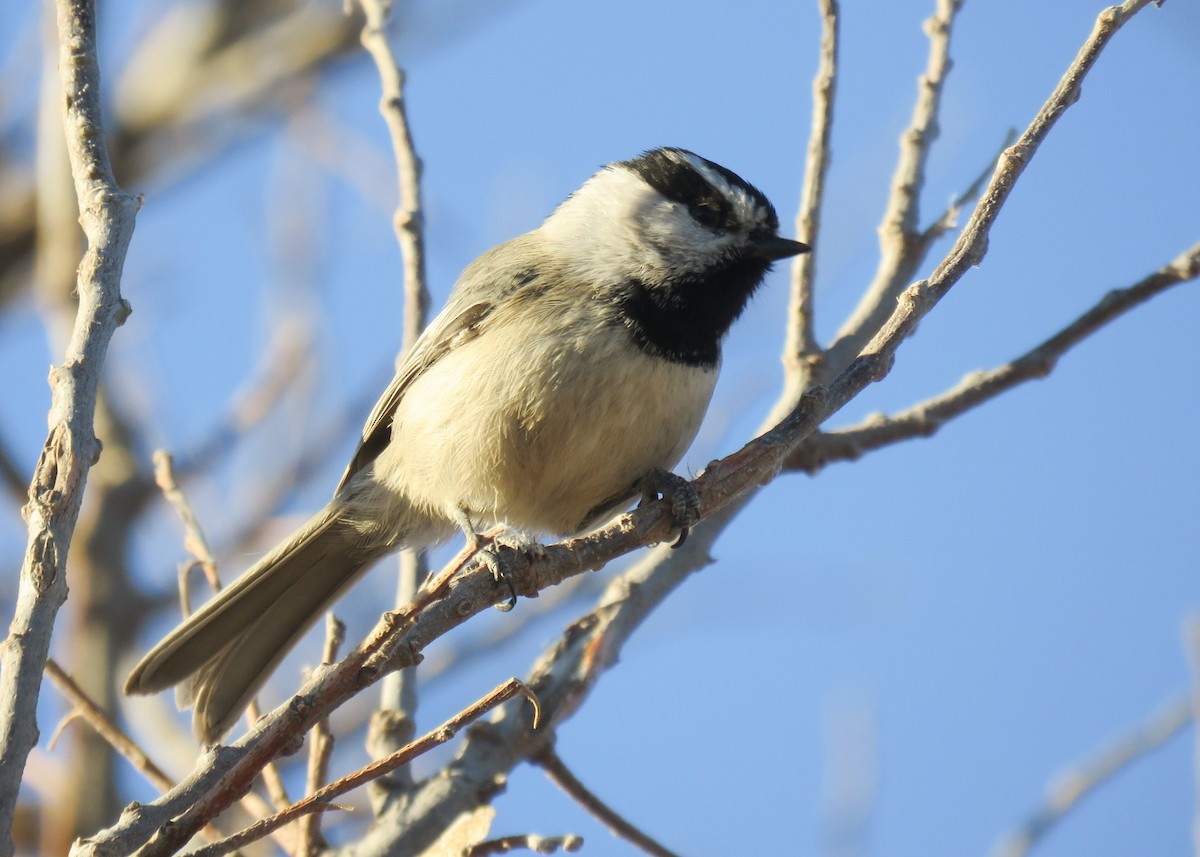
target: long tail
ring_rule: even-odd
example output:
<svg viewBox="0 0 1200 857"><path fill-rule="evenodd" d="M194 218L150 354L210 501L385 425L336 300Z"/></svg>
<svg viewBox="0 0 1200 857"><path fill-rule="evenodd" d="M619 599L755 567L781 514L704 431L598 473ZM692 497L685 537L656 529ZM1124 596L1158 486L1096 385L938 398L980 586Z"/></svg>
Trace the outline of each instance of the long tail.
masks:
<svg viewBox="0 0 1200 857"><path fill-rule="evenodd" d="M391 546L365 545L362 533L327 507L185 621L147 654L128 676L124 691L129 694L150 694L184 682L183 697L194 705L193 728L200 741L211 745L227 732L282 658L336 597Z"/></svg>

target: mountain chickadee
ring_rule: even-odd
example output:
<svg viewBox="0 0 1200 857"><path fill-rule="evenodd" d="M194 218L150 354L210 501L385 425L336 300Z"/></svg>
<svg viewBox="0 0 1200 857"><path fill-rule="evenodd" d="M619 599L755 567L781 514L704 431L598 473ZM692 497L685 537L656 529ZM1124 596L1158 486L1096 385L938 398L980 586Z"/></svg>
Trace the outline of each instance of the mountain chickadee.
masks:
<svg viewBox="0 0 1200 857"><path fill-rule="evenodd" d="M497 523L559 535L579 532L632 503L648 476L675 466L692 441L706 411L718 372L721 341L774 261L805 252L807 245L778 236L778 215L764 194L727 169L683 149L662 148L605 167L562 203L540 227L486 252L466 268L444 308L414 345L368 419L356 452L329 504L168 635L133 670L124 689L131 694L148 694L184 682L182 697L194 705L193 729L205 744L221 738L284 655L329 605L375 561L405 545L425 546L447 538L458 524L466 529Z"/></svg>

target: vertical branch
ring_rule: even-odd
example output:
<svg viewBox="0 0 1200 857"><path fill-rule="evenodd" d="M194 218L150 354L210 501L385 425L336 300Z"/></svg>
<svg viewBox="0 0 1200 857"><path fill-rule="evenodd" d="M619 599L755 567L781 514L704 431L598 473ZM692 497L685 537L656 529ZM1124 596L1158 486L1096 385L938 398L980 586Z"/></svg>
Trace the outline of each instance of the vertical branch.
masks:
<svg viewBox="0 0 1200 857"><path fill-rule="evenodd" d="M334 739L330 729L328 717L323 717L313 728L306 769L306 794L312 794L321 789L325 781L334 746ZM298 824L297 844L294 851L295 857L309 857L320 853L328 848L320 827L322 813L318 811L301 818ZM345 625L330 612L326 613L326 635L321 665L328 666L336 663L340 646L344 638Z"/></svg>
<svg viewBox="0 0 1200 857"><path fill-rule="evenodd" d="M792 265L792 287L789 311L789 325L784 360L788 388L798 396L806 386L813 368L820 359L820 349L814 331L813 295L816 249L826 178L831 157L830 142L836 86L839 27L838 0L818 0L823 21L819 66L813 82L813 111L799 211L796 220L796 236L814 246L813 252L796 256Z"/></svg>
<svg viewBox="0 0 1200 857"><path fill-rule="evenodd" d="M8 638L0 647L0 854L11 854L14 811L26 758L37 740L36 707L55 618L67 595L66 560L89 470L100 454L94 423L100 372L112 335L131 310L120 294L120 278L139 203L117 185L111 168L101 120L100 80L95 41L95 12L91 0L58 0L57 9L65 130L82 225L89 244L78 271L79 308L63 362L51 371L52 400L48 435L34 473L24 514L30 534L21 570L15 614Z"/></svg>
<svg viewBox="0 0 1200 857"><path fill-rule="evenodd" d="M404 87L405 77L389 41L387 30L392 9L392 0L359 0L366 19L360 40L374 61L380 77L382 92L380 110L388 126L396 164L399 187L399 203L393 221L403 260L405 305L402 355L412 347L425 326L429 295L425 279L422 200L420 192L421 162L417 155L407 115ZM382 758L409 742L415 733L413 718L417 702L415 669L390 674L381 689L381 707L373 719L368 740L369 750L375 758ZM423 551L406 547L400 554L396 605L401 608L414 598L427 569ZM382 786L411 787L406 770L400 770Z"/></svg>
<svg viewBox="0 0 1200 857"><path fill-rule="evenodd" d="M402 253L404 268L405 311L403 340L405 349L410 348L424 327L429 298L425 278L422 202L420 192L421 162L417 156L407 117L404 89L405 76L397 61L388 39L387 27L392 7L391 0L360 0L366 20L361 36L362 44L374 61L380 76L382 88L380 111L388 126L396 161L400 198L393 222Z"/></svg>

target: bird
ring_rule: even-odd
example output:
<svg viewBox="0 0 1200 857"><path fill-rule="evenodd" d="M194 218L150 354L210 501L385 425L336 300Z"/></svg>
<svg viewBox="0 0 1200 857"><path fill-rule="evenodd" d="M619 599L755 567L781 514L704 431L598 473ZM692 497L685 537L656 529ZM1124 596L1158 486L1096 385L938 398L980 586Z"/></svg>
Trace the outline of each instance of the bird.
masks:
<svg viewBox="0 0 1200 857"><path fill-rule="evenodd" d="M219 742L286 653L340 595L378 559L405 546L424 547L443 541L460 528L471 541L482 525L560 536L583 532L631 505L648 483L659 484L683 456L699 429L716 383L724 337L776 261L809 251L808 245L780 236L777 212L762 192L730 170L683 148L661 147L603 167L563 201L539 227L485 252L464 269L445 306L411 347L367 420L356 450L329 503L171 632L134 667L124 687L127 694L151 694L179 684L178 699L193 707L193 731L204 745Z"/></svg>

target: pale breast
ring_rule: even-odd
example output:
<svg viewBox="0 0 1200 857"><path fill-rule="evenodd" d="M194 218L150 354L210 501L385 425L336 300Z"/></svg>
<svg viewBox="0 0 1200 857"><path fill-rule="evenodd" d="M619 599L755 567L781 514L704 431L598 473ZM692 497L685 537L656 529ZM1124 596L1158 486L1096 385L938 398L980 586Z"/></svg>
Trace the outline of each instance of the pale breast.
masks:
<svg viewBox="0 0 1200 857"><path fill-rule="evenodd" d="M513 325L502 321L475 340L440 359L412 384L397 412L392 443L380 457L375 471L419 505L446 515L452 508L466 508L477 527L500 520L522 528L558 533L572 533L598 505L632 495L634 484L652 468L673 468L693 440L709 403L717 371L651 358L631 346L626 330L618 325L580 336L582 321L548 313L533 329L524 319L525 338L512 336Z"/></svg>

